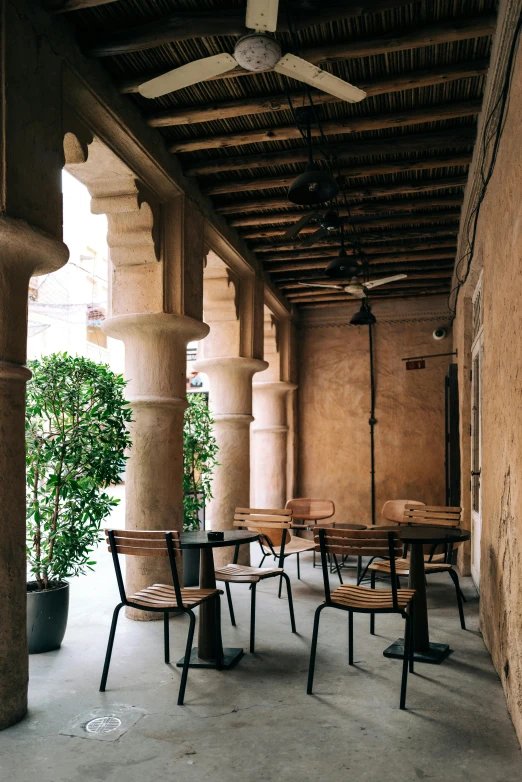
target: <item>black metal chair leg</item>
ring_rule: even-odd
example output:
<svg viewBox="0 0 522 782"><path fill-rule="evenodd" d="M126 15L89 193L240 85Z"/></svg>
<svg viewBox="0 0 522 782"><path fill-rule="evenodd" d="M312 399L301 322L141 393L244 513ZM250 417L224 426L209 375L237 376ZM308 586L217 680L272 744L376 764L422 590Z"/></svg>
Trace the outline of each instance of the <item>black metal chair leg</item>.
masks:
<svg viewBox="0 0 522 782"><path fill-rule="evenodd" d="M263 554L263 556L260 563L258 567L262 567L265 559L267 555L268 554Z"/></svg>
<svg viewBox="0 0 522 782"><path fill-rule="evenodd" d="M353 611L348 611L348 643L349 661L349 665L353 665Z"/></svg>
<svg viewBox="0 0 522 782"><path fill-rule="evenodd" d="M359 585L361 577L362 569L362 557L358 555L357 560L357 576L356 581L357 585Z"/></svg>
<svg viewBox="0 0 522 782"><path fill-rule="evenodd" d="M216 631L216 635L215 640L217 652L216 661L216 669L220 671L223 667L223 652L221 632L221 613L220 598L219 594L215 597L216 611L216 619L215 623Z"/></svg>
<svg viewBox="0 0 522 782"><path fill-rule="evenodd" d="M357 585L360 585L366 576L369 567L376 558L375 557L371 557L369 561L365 567L360 577L357 581Z"/></svg>
<svg viewBox="0 0 522 782"><path fill-rule="evenodd" d="M405 623L405 632L404 636L405 640L404 648L403 663L400 700L400 709L403 710L406 708L406 699L407 683L408 671L410 663L411 633L409 616L406 614Z"/></svg>
<svg viewBox="0 0 522 782"><path fill-rule="evenodd" d="M250 653L254 653L255 649L255 622L256 600L256 583L252 583L251 588L251 610L250 633Z"/></svg>
<svg viewBox="0 0 522 782"><path fill-rule="evenodd" d="M336 554L333 554L334 565L338 575L340 584L342 585L343 584L343 580L341 575L341 571L339 565Z"/></svg>
<svg viewBox="0 0 522 782"><path fill-rule="evenodd" d="M178 705L183 705L188 673L193 640L196 618L192 610L187 610L186 612L189 616L190 622L183 665L180 687L178 697Z"/></svg>
<svg viewBox="0 0 522 782"><path fill-rule="evenodd" d="M299 553L297 553L297 577L299 581L300 579L300 562Z"/></svg>
<svg viewBox="0 0 522 782"><path fill-rule="evenodd" d="M236 626L235 618L232 600L230 586L229 582L225 582L225 587L228 605L230 616L232 626Z"/></svg>
<svg viewBox="0 0 522 782"><path fill-rule="evenodd" d="M410 615L410 644L409 667L409 672L414 674L414 619L412 605L410 602L409 617Z"/></svg>
<svg viewBox="0 0 522 782"><path fill-rule="evenodd" d="M278 598L281 598L282 588L283 578L282 574L279 579L279 583Z"/></svg>
<svg viewBox="0 0 522 782"><path fill-rule="evenodd" d="M286 583L289 606L291 624L292 632L295 633L297 632L296 629L294 612L292 594L291 585L289 577L286 573L282 575L285 579Z"/></svg>
<svg viewBox="0 0 522 782"><path fill-rule="evenodd" d="M449 570L448 572L453 581L455 587L458 607L461 627L464 631L466 628L465 619L463 609L462 601L461 592L458 575L454 570Z"/></svg>
<svg viewBox="0 0 522 782"><path fill-rule="evenodd" d="M108 643L100 687L100 692L104 692L105 690L112 653L115 635L119 612L124 604L120 602L114 610L110 630Z"/></svg>
<svg viewBox="0 0 522 782"><path fill-rule="evenodd" d="M370 617L370 634L375 635L375 614L371 612ZM371 588L375 590L375 571L371 571L370 580L371 578Z"/></svg>
<svg viewBox="0 0 522 782"><path fill-rule="evenodd" d="M170 659L170 654L169 631L169 612L165 610L164 615L164 651L165 663L169 665Z"/></svg>
<svg viewBox="0 0 522 782"><path fill-rule="evenodd" d="M310 654L309 669L307 687L307 694L312 694L315 664L320 616L321 612L327 605L320 605L315 611L313 631L311 650Z"/></svg>

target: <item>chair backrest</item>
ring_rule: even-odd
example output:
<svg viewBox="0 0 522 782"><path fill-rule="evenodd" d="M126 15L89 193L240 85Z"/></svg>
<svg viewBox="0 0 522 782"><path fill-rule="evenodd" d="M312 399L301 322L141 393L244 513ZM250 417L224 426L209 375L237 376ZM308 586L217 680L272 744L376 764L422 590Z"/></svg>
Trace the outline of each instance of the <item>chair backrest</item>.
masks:
<svg viewBox="0 0 522 782"><path fill-rule="evenodd" d="M452 527L459 527L462 513L462 508L454 506L426 506L418 507L416 504L410 503L406 505L403 518L400 524Z"/></svg>
<svg viewBox="0 0 522 782"><path fill-rule="evenodd" d="M402 552L402 543L398 530L385 530L377 526L362 530L320 528L314 532L315 549L321 553L326 602L330 602L329 574L329 564L326 555L385 557L389 557L391 569L391 580L395 608L397 603L396 595L395 558L400 557Z"/></svg>
<svg viewBox="0 0 522 782"><path fill-rule="evenodd" d="M425 505L423 502L408 500L391 500L386 502L383 506L381 514L383 519L387 522L395 522L396 524L403 523L404 513L407 505L412 506L421 507Z"/></svg>
<svg viewBox="0 0 522 782"><path fill-rule="evenodd" d="M134 555L142 557L160 557L169 558L171 567L173 583L178 603L181 606L180 584L175 560L182 556L178 531L148 530L112 530L106 529L105 532L108 549L112 555L119 589L122 602L127 603L127 600L118 555Z"/></svg>
<svg viewBox="0 0 522 782"><path fill-rule="evenodd" d="M300 498L290 499L286 504L286 508L292 510L294 520L302 521L306 521L310 520L315 521L329 518L335 514L335 506L333 501L328 499Z"/></svg>
<svg viewBox="0 0 522 782"><path fill-rule="evenodd" d="M292 524L292 519L293 513L291 509L266 509L236 508L234 518L234 526L243 527L251 531L254 531L268 538L272 546L281 546L283 541L283 534L285 534L285 544L287 544L291 537L291 533L290 528Z"/></svg>

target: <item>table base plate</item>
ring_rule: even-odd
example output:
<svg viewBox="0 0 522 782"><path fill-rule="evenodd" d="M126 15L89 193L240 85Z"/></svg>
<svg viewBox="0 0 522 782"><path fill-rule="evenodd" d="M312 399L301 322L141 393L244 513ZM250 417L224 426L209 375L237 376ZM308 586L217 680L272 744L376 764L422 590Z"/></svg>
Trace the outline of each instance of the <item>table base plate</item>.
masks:
<svg viewBox="0 0 522 782"><path fill-rule="evenodd" d="M223 648L223 669L229 669L236 665L243 655L245 651L241 648ZM216 668L216 661L212 659L203 659L198 656L198 648L193 646L190 657L189 667L194 668ZM185 657L183 657L176 663L177 667L182 667L184 663Z"/></svg>
<svg viewBox="0 0 522 782"><path fill-rule="evenodd" d="M429 643L429 650L422 652L414 652L414 661L420 663L439 664L449 654L450 650L449 645L445 644L435 643ZM386 657L397 659L403 659L404 655L404 638L399 638L382 653Z"/></svg>

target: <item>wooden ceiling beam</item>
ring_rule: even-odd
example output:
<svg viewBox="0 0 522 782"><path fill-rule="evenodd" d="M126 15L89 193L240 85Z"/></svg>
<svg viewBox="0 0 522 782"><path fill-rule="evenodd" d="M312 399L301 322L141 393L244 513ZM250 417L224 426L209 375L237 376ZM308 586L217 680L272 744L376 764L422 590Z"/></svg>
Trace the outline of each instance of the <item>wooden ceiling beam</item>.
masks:
<svg viewBox="0 0 522 782"><path fill-rule="evenodd" d="M326 120L321 123L321 129L315 124L311 129L312 136L329 135L340 135L420 124L477 115L481 112L482 99L473 99L396 112L385 112L379 115L372 114L368 116L350 116L333 120ZM301 130L294 124L283 126L249 130L241 132L195 138L180 139L169 145L169 151L178 154L216 148L222 149L259 143L270 143L302 138Z"/></svg>
<svg viewBox="0 0 522 782"><path fill-rule="evenodd" d="M476 128L467 126L425 133L419 133L376 139L360 139L341 144L329 144L328 153L333 157L349 159L369 155L399 154L413 152L428 152L449 149L460 149L473 146L476 135ZM304 148L249 155L228 156L215 159L197 161L186 166L184 172L188 176L212 175L234 170L247 170L265 167L288 165L296 165L308 161L308 151Z"/></svg>
<svg viewBox="0 0 522 782"><path fill-rule="evenodd" d="M390 301L417 300L421 300L432 297L447 296L449 290L445 289L441 291L432 291L434 292L427 291L421 294L415 293L412 295L401 295L403 296L391 295L378 297ZM339 302L330 302L328 303L314 303L302 305L298 305L302 311L304 309L307 310L329 308L334 308L339 306Z"/></svg>
<svg viewBox="0 0 522 782"><path fill-rule="evenodd" d="M419 243L414 245L400 244L383 246L381 245L366 245L362 248L366 257L370 258L376 255L398 252L414 252L430 250L437 250L441 248L450 248L456 251L456 244L455 240L451 238L443 241ZM335 258L339 251L339 245L334 247L330 246L320 250L308 250L305 248L298 252L284 253L270 253L261 255L260 261L269 263L276 262L294 261L302 259L311 260L319 258L328 259Z"/></svg>
<svg viewBox="0 0 522 782"><path fill-rule="evenodd" d="M459 228L458 222L452 225L434 227L429 225L425 228L387 233L366 233L358 236L362 242L362 248L366 249L365 241L375 241L379 242L390 241L399 241L411 239L437 237L439 236L450 237L458 234ZM259 244L251 246L251 250L257 254L265 253L278 252L287 250L292 251L312 250L316 248L335 247L340 248L340 243L338 239L333 242L331 238L309 245L309 248L303 248L303 243L298 241L285 244Z"/></svg>
<svg viewBox="0 0 522 782"><path fill-rule="evenodd" d="M419 159L410 159L380 163L362 164L358 166L339 166L339 174L349 179L387 174L406 173L414 171L435 170L441 168L461 166L468 166L472 161L472 152L462 152L432 157L427 157ZM244 180L230 180L214 184L202 189L208 195L220 195L241 192L248 192L287 187L295 180L295 173L275 177L268 177L252 180L252 178Z"/></svg>
<svg viewBox="0 0 522 782"><path fill-rule="evenodd" d="M391 253L388 255L379 257L379 263L386 263L427 260L434 260L453 261L455 257L455 253L448 251L441 250L440 252L410 253ZM324 269L326 265L325 259L321 259L314 261L305 261L283 264L275 264L266 270L271 274L285 273L291 271L296 271L298 272L313 269Z"/></svg>
<svg viewBox="0 0 522 782"><path fill-rule="evenodd" d="M298 105L302 98L302 91L295 91L287 95L244 97L237 99L213 103L207 102L203 104L164 111L149 115L146 122L152 127L164 127L200 123L237 117L289 110L289 98ZM478 76L487 73L489 60L485 59L475 61L441 66L397 76L386 77L369 82L358 83L358 86L371 96L446 83L450 81ZM338 97L316 90L310 90L315 105L338 103L343 102Z"/></svg>
<svg viewBox="0 0 522 782"><path fill-rule="evenodd" d="M460 206L463 202L463 195L452 196L447 195L443 196L431 196L409 200L402 199L367 202L350 206L350 215L354 216L407 211L438 207ZM241 217L228 220L230 226L243 228L251 226L279 224L283 225L295 222L301 218L305 212L290 212L270 213ZM348 211L346 207L339 207L339 216L348 216ZM320 230L316 222L305 227L312 231ZM302 229L301 234L306 229Z"/></svg>
<svg viewBox="0 0 522 782"><path fill-rule="evenodd" d="M467 176L459 176L442 179L434 179L414 180L410 182L395 182L359 188L346 188L343 192L347 199L359 200L367 198L386 197L391 195L424 193L442 189L463 188L467 183ZM289 200L287 195L255 200L242 200L221 206L215 205L215 212L225 215L256 211L286 208L293 205Z"/></svg>
<svg viewBox="0 0 522 782"><path fill-rule="evenodd" d="M448 210L441 212L428 212L420 214L416 213L405 215L393 216L366 216L352 221L358 232L359 239L364 241L364 235L359 233L360 229L381 227L387 228L404 225L410 225L414 227L420 224L429 224L443 222L453 222L460 219L460 210ZM240 234L243 239L254 239L283 236L285 228L269 228L254 229ZM304 234L313 232L317 230L316 226L311 227L307 226L299 233Z"/></svg>
<svg viewBox="0 0 522 782"><path fill-rule="evenodd" d="M57 14L80 10L87 8L104 5L119 1L117 0L46 0L45 5L46 10L53 14Z"/></svg>
<svg viewBox="0 0 522 782"><path fill-rule="evenodd" d="M379 278L388 274L397 274L402 273L407 274L409 279L415 279L418 274L420 279L426 276L432 278L446 278L451 275L454 266L448 265L437 267L427 264L424 268L413 265L402 265L398 268L387 266L372 266L370 270L372 279ZM282 291L289 292L299 290L304 290L302 283L333 284L348 284L350 280L341 281L333 280L323 276L315 275L311 277L293 278L288 280L278 279L278 286Z"/></svg>
<svg viewBox="0 0 522 782"><path fill-rule="evenodd" d="M177 41L216 36L239 36L246 33L245 22L245 12L243 8L231 10L191 11L174 13L151 22L121 30L90 45L88 52L91 56L100 57L145 50ZM409 4L408 0L367 0L363 3L359 0L331 0L326 4L321 0L307 0L306 4L299 2L288 3L293 30L297 31L315 25L361 16L365 14L382 12ZM282 5L277 27L278 32L288 32L289 28L286 14Z"/></svg>

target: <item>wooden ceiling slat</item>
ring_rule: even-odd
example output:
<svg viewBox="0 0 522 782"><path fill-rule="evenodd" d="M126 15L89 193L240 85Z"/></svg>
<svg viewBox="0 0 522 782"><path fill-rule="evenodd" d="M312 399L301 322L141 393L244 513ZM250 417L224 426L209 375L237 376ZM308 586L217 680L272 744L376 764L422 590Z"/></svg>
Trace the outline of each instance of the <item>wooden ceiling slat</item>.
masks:
<svg viewBox="0 0 522 782"><path fill-rule="evenodd" d="M439 251L409 252L391 253L387 255L379 256L379 262L388 263L425 260L451 260L455 258L455 253L448 249L446 250L442 249ZM300 261L296 263L276 264L267 268L270 274L292 271L304 271L310 269L324 269L326 265L325 259L319 259L315 261Z"/></svg>
<svg viewBox="0 0 522 782"><path fill-rule="evenodd" d="M339 174L348 178L368 177L385 174L406 173L415 171L432 170L449 167L466 166L471 163L472 153L468 152L464 152L434 157L428 157L417 159L411 159L379 163L372 163L355 166L339 166ZM203 188L206 195L221 195L240 192L248 192L289 186L295 178L295 174L288 174L277 177L267 177L253 180L250 178L246 180L230 180Z"/></svg>
<svg viewBox="0 0 522 782"><path fill-rule="evenodd" d="M391 195L403 194L422 193L444 189L465 187L467 180L466 175L441 179L414 180L410 182L389 183L361 188L348 188L343 191L343 198L357 200L366 198L385 197ZM221 214L235 214L247 211L257 211L284 208L290 206L288 197L284 196L253 200L238 201L221 206L215 206L215 210ZM269 215L264 215L265 222L270 222Z"/></svg>
<svg viewBox="0 0 522 782"><path fill-rule="evenodd" d="M435 223L448 221L453 222L460 219L460 209L439 212L435 211L420 214L416 213L407 215L393 216L377 216L358 218L357 217L352 221L357 230L364 229L367 225L371 228L378 227L388 228L403 225L411 225ZM276 236L280 236L285 232L285 228L268 228L264 229L257 229L240 234L243 239L255 239ZM301 230L301 234L310 233L317 230L316 226L310 227L308 226ZM364 240L364 234L360 237Z"/></svg>
<svg viewBox="0 0 522 782"><path fill-rule="evenodd" d="M401 199L393 200L371 201L360 204L350 205L350 216L346 207L339 207L339 213L342 217L375 214L386 214L392 212L402 212L421 209L439 207L460 206L463 201L463 195L446 195L444 196L430 196L420 199L405 200ZM303 216L304 212L282 212L280 213L266 213L259 215L244 216L229 220L230 226L243 228L253 226L273 224L287 224L295 222ZM300 233L320 230L316 222L304 227ZM283 233L287 229L282 229Z"/></svg>
<svg viewBox="0 0 522 782"><path fill-rule="evenodd" d="M422 152L469 147L474 144L477 130L473 127L466 126L457 128L432 132L418 133L390 138L360 139L347 143L329 145L329 153L333 156L346 159L369 155L399 154L407 152ZM191 176L210 175L233 170L248 170L258 168L302 163L308 161L308 151L304 148L300 148L250 155L227 156L215 159L197 161L186 166L184 174Z"/></svg>
<svg viewBox="0 0 522 782"><path fill-rule="evenodd" d="M456 243L454 239L450 238L442 241L420 243L413 245L409 245L404 243L393 245L384 246L380 245L375 246L369 245L364 246L363 250L366 257L373 257L373 255L385 254L391 252L417 252L423 250L436 250L440 248L450 248L456 251ZM304 247L300 252L282 253L278 252L263 254L261 260L267 263L276 262L295 261L301 259L311 260L317 258L330 259L338 254L340 247L339 243L335 246L330 245L320 250L308 250Z"/></svg>
<svg viewBox="0 0 522 782"><path fill-rule="evenodd" d="M145 50L166 44L195 38L219 36L239 36L246 33L245 22L245 10L241 8L232 10L190 11L174 13L151 22L122 30L91 44L87 51L91 56L104 57ZM363 3L358 0L330 0L327 4L322 0L307 0L306 7L300 2L293 2L288 5L293 30L296 31L319 24L333 22L373 13L383 12L409 4L410 0L367 0ZM285 10L282 2L278 21L277 32L289 32L289 27Z"/></svg>
<svg viewBox="0 0 522 782"><path fill-rule="evenodd" d="M481 112L482 99L474 99L397 112L389 112L364 117L354 116L321 122L321 128L314 125L311 129L312 136L349 134L359 132L419 124L476 115ZM258 143L270 143L301 138L301 131L295 124L277 127L250 130L239 133L231 133L177 141L169 145L169 151L176 153L185 153L214 148L226 148Z"/></svg>
<svg viewBox="0 0 522 782"><path fill-rule="evenodd" d="M199 123L270 112L289 111L289 98L294 103L302 99L302 92L295 91L288 96L284 94L272 96L248 97L211 104L207 103L160 112L147 116L147 123L152 127L165 127ZM482 59L477 61L436 67L403 75L387 77L369 82L361 82L357 85L366 91L368 96L372 96L446 83L459 79L472 78L487 73L489 60ZM317 90L310 90L314 105L341 103L341 99Z"/></svg>
<svg viewBox="0 0 522 782"><path fill-rule="evenodd" d="M389 295L377 297L388 301L421 300L432 297L436 297L447 296L449 290L445 289L440 291L427 291L420 294L416 292L410 295ZM307 310L339 307L339 302L327 302L325 303L312 303L304 305L298 305L300 310L302 309ZM346 303L353 303L353 298L351 302ZM371 299L375 299L373 295Z"/></svg>
<svg viewBox="0 0 522 782"><path fill-rule="evenodd" d="M452 225L440 226L439 227L429 226L418 229L401 230L398 232L376 233L366 233L359 236L363 250L366 250L365 241L375 241L379 242L390 241L398 241L421 238L429 238L433 237L457 235L459 230L458 222ZM256 244L251 247L252 251L259 254L263 253L278 252L286 250L301 251L308 249L308 251L318 248L325 248L325 241L312 244L307 248L303 248L303 242L295 241L291 243L273 244ZM333 241L329 238L327 246L336 247L340 247L339 241Z"/></svg>

